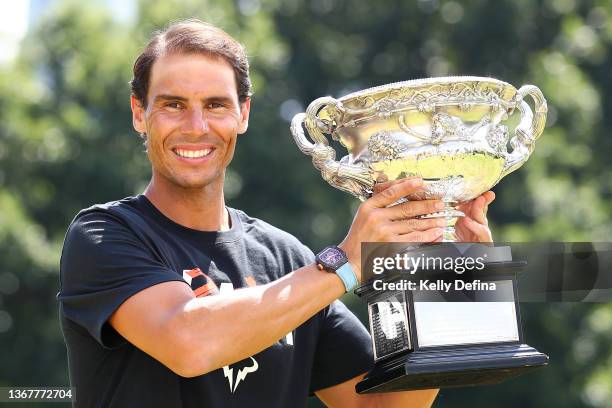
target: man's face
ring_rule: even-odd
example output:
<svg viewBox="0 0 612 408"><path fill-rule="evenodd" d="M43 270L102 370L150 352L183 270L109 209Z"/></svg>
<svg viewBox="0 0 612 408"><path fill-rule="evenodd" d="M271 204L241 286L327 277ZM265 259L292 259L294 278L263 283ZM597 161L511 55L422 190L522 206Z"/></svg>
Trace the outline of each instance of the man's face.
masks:
<svg viewBox="0 0 612 408"><path fill-rule="evenodd" d="M147 134L147 152L156 178L182 188L202 188L213 183L223 184L225 169L233 157L237 135L247 130L250 101L239 104L234 73L230 65L224 60L197 54L173 54L158 58L152 68L149 82L148 101L146 110L132 95L133 124L136 130Z"/></svg>

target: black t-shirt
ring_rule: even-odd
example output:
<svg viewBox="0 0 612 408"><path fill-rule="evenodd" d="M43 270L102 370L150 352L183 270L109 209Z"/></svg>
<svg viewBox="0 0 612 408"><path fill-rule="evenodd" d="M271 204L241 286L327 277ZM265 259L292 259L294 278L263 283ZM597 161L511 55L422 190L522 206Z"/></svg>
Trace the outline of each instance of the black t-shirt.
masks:
<svg viewBox="0 0 612 408"><path fill-rule="evenodd" d="M173 222L154 207L145 196L140 195L83 210L76 217L67 232L61 259L60 319L67 348L71 383L76 389L76 407L305 407L309 395L314 391L341 383L368 370L373 362L369 335L363 326L340 301L334 302L272 346L244 360L194 378L181 377L124 339L106 321L127 298L146 288L166 281L181 281L190 286L198 296L214 295L220 291L267 283L312 262L314 258L312 252L291 235L235 209L228 209L231 219L231 230L222 232L204 232L187 228ZM227 338L226 347L232 347L232 338Z"/></svg>

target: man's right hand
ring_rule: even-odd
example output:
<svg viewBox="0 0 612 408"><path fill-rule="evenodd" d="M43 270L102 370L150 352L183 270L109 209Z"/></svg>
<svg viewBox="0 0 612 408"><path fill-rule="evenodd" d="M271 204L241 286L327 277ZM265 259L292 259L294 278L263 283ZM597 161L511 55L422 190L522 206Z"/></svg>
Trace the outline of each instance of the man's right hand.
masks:
<svg viewBox="0 0 612 408"><path fill-rule="evenodd" d="M436 242L441 240L446 222L444 218L418 219L417 216L441 211L444 207L444 203L439 200L428 200L408 201L391 206L402 198L416 192L424 186L421 178L409 178L383 184L375 189L375 194L359 207L348 234L339 247L344 250L359 281L361 281L361 271L360 258L362 242Z"/></svg>

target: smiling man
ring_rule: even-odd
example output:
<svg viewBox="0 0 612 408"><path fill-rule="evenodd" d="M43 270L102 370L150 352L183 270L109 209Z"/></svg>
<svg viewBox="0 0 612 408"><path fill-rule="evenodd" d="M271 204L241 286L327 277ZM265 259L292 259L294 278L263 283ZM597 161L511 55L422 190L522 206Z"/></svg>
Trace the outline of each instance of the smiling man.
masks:
<svg viewBox="0 0 612 408"><path fill-rule="evenodd" d="M293 236L225 205L223 190L225 171L232 159L238 135L247 131L250 107L250 84L247 60L243 48L222 30L197 20L178 22L155 34L135 63L131 102L134 127L144 138L152 170L151 181L142 195L91 207L78 213L68 230L61 259L60 317L68 352L71 384L76 388L76 407L305 407L309 395L315 394L330 407L386 406L391 407L430 407L438 390L362 395L355 394L355 385L373 364L369 335L359 321L337 299L361 281L359 253L361 241L438 241L442 234L442 221L414 217L438 210L443 203L431 200L390 205L421 186L422 180L412 179L379 186L376 195L362 204L344 241L321 252L317 257ZM491 240L484 212L494 196L490 192L465 207L469 217L458 226L460 233L473 240Z"/></svg>

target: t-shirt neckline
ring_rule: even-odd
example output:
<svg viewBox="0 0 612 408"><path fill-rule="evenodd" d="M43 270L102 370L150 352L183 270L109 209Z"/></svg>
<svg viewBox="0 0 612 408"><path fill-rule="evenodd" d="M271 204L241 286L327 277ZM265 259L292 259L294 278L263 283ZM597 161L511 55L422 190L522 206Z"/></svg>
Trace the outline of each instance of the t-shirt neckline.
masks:
<svg viewBox="0 0 612 408"><path fill-rule="evenodd" d="M226 231L203 231L190 228L177 223L163 214L144 194L140 194L136 197L136 201L142 204L146 210L150 211L152 218L159 222L171 230L199 241L202 243L215 244L230 242L236 241L242 237L243 233L243 227L239 216L236 209L226 206L231 222L231 228Z"/></svg>

